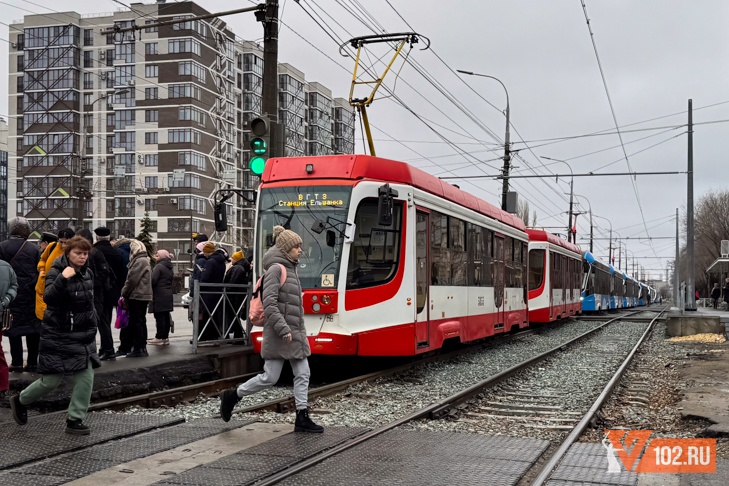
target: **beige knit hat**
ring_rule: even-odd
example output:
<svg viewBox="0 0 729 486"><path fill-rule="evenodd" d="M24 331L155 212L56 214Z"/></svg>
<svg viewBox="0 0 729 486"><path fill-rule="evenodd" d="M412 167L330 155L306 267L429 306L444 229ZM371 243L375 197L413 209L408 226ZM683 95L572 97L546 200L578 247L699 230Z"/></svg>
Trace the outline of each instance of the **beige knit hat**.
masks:
<svg viewBox="0 0 729 486"><path fill-rule="evenodd" d="M290 252L294 248L302 244L303 242L302 238L296 233L281 226L274 226L273 234L275 241L275 246L285 253Z"/></svg>

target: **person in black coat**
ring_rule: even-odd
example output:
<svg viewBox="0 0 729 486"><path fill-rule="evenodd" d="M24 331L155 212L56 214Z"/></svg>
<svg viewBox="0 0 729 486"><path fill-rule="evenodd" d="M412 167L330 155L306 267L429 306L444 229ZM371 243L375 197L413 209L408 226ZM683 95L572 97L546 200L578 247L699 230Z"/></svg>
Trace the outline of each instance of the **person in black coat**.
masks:
<svg viewBox="0 0 729 486"><path fill-rule="evenodd" d="M111 329L113 310L116 306L121 295L121 290L127 275L127 268L120 251L112 246L110 240L110 230L105 227L97 227L94 231L97 241L94 248L103 255L108 266L108 285L103 292L103 308L99 316L99 332L101 339L100 360L115 360L114 344ZM105 333L108 328L108 335Z"/></svg>
<svg viewBox="0 0 729 486"><path fill-rule="evenodd" d="M99 250L93 247L93 236L91 231L87 228L81 228L77 234L85 238L92 246L87 262L87 264L94 277L94 295L95 309L97 313L98 322L97 326L100 338L101 345L99 355L105 359L115 359L115 355L113 339L111 332L111 323L106 321L104 316L105 294L110 285L111 280L110 275L110 269L104 256Z"/></svg>
<svg viewBox="0 0 729 486"><path fill-rule="evenodd" d="M24 335L28 353L26 371L34 371L37 365L38 349L40 338L41 324L35 313L35 302L36 298L35 287L38 277L38 265L40 258L40 252L37 246L27 240L30 235L30 226L25 218L19 217L11 219L8 223L9 239L0 243L0 258L10 264L17 276L18 288L17 296L9 307L13 316L13 326L4 334L9 338L11 357L10 372L16 372L23 371L23 347L22 338Z"/></svg>
<svg viewBox="0 0 729 486"><path fill-rule="evenodd" d="M173 309L173 288L174 272L170 254L167 250L161 249L156 252L154 256L156 263L152 271L152 281L153 299L151 305L151 311L154 315L156 322L156 334L154 339L148 340L148 344L157 345L168 345L171 326L171 313Z"/></svg>
<svg viewBox="0 0 729 486"><path fill-rule="evenodd" d="M94 285L93 274L88 267L87 262L92 245L82 236L73 236L64 247L64 255L56 259L46 278L44 300L47 305L43 319L38 372L44 376L35 381L19 394L11 397L11 407L14 419L20 425L27 423L27 406L56 389L65 374L73 374L73 385L68 412L66 432L75 435L89 435L89 428L83 422L87 415L94 381L94 369L101 365L96 349L97 316L94 306Z"/></svg>
<svg viewBox="0 0 729 486"><path fill-rule="evenodd" d="M211 320L210 316L216 308L222 294L222 288L208 288L203 290L201 286L200 307L200 311L201 317L198 330L199 332L199 340L212 340L219 339L222 335L222 306L218 306ZM226 268L226 258L223 249L217 249L214 243L207 241L203 247L203 252L207 258L200 279L200 284L222 284L224 279Z"/></svg>
<svg viewBox="0 0 729 486"><path fill-rule="evenodd" d="M241 322L241 318L245 319L245 314L246 308L242 306L247 292L247 288L239 287L226 287L226 295L227 293L225 318L226 324L232 320L232 324L231 328L236 339L244 337L243 328ZM226 272L224 278L223 283L239 285L249 285L252 277L252 267L249 259L243 257L242 251L234 252L231 258L234 263Z"/></svg>

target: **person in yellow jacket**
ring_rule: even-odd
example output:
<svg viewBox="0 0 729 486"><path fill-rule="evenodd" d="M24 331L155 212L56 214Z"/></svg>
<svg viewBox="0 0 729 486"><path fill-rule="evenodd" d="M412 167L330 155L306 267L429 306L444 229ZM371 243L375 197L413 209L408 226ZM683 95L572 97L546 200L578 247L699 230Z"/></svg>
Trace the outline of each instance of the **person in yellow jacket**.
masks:
<svg viewBox="0 0 729 486"><path fill-rule="evenodd" d="M61 230L58 234L58 242L49 243L43 252L37 267L39 275L35 289L36 293L36 301L35 312L38 319L42 320L46 309L46 305L43 299L45 288L46 274L51 268L56 258L64 254L64 246L69 239L75 236L75 232L69 228Z"/></svg>

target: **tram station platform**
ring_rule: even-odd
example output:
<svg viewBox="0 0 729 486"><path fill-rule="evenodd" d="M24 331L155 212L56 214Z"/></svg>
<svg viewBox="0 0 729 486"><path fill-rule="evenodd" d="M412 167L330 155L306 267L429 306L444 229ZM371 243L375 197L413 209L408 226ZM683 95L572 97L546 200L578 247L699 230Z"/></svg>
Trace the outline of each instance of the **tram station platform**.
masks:
<svg viewBox="0 0 729 486"><path fill-rule="evenodd" d="M232 344L200 345L194 353L191 343L192 335L192 325L187 316L187 308L175 307L172 316L175 326L168 345L147 345L148 357L134 358L120 357L110 361L103 361L101 367L95 370L92 404L169 388L234 376L262 370L262 362L259 355L253 353L252 347ZM37 405L52 409L67 406L71 380L65 380L58 390ZM10 372L10 393L20 391L41 375L28 372ZM155 320L152 314L147 314L147 331L150 338L155 337L156 329ZM3 348L7 362L11 363L8 340L4 339ZM119 330L112 329L115 346L119 347ZM8 410L0 407L0 420ZM97 333L97 349L99 344Z"/></svg>

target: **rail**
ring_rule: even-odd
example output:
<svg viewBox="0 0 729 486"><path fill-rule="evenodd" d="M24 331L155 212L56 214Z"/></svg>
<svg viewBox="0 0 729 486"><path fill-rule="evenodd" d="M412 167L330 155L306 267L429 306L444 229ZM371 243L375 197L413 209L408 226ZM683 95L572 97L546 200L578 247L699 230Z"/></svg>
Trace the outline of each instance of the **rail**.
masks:
<svg viewBox="0 0 729 486"><path fill-rule="evenodd" d="M502 381L520 371L560 351L569 345L577 342L595 333L614 322L639 313L643 311L636 311L628 314L615 317L603 324L549 350L488 378L464 390L376 429L371 430L315 456L305 460L256 483L257 486L266 486L276 484L283 480L308 469L332 457L393 429L412 421L430 417L442 416L450 409L455 407L477 393Z"/></svg>
<svg viewBox="0 0 729 486"><path fill-rule="evenodd" d="M598 411L609 397L612 391L619 381L639 348L651 334L658 319L669 307L666 307L654 317L639 340L626 357L621 365L590 408L565 439L549 460L543 467L538 476L532 481L531 486L540 486L544 484L567 452L572 444L580 437Z"/></svg>

